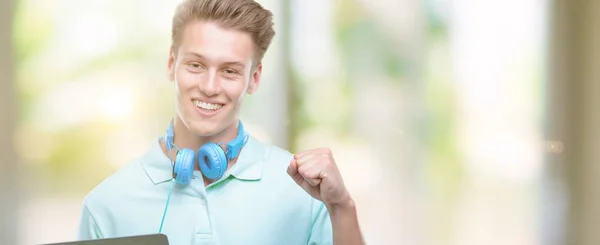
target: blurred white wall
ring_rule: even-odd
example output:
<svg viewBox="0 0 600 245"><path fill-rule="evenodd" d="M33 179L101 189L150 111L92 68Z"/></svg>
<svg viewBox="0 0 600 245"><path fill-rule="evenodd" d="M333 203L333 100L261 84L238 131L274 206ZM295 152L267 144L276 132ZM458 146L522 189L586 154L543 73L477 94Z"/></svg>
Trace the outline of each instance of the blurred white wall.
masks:
<svg viewBox="0 0 600 245"><path fill-rule="evenodd" d="M451 35L453 76L458 99L457 126L457 139L466 172L462 196L454 217L456 238L453 244L539 244L538 189L542 166L542 150L543 134L542 127L543 93L541 89L545 82L542 78L546 48L546 0L525 1L515 0L501 1L471 0L467 1L452 1Z"/></svg>

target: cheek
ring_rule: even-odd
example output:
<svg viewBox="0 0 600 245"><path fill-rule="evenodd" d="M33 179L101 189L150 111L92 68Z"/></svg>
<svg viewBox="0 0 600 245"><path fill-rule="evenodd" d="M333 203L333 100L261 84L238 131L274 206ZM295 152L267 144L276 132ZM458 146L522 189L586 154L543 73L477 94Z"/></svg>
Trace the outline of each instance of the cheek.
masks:
<svg viewBox="0 0 600 245"><path fill-rule="evenodd" d="M228 97L232 99L233 100L238 101L242 100L243 96L245 95L246 87L244 82L241 81L237 81L239 82L232 83L228 85L227 86L226 90L228 94Z"/></svg>
<svg viewBox="0 0 600 245"><path fill-rule="evenodd" d="M198 85L196 85L195 81L199 79L196 75L188 72L184 70L178 70L176 74L175 80L177 85L177 89L181 91L186 91L191 89Z"/></svg>

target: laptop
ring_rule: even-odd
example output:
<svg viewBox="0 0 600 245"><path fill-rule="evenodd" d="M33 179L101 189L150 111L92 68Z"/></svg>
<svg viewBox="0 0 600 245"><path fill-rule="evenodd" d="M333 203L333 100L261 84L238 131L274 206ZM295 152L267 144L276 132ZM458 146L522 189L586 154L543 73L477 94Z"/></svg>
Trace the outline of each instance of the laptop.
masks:
<svg viewBox="0 0 600 245"><path fill-rule="evenodd" d="M166 235L162 234L152 234L150 235L146 235L132 236L113 238L97 239L93 240L77 241L58 243L44 244L38 244L40 245L169 245Z"/></svg>

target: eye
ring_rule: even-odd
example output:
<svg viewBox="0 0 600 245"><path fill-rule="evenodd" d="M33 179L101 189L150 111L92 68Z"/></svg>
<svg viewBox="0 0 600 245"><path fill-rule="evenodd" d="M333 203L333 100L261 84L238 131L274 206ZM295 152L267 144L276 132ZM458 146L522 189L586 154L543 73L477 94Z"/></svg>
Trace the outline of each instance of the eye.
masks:
<svg viewBox="0 0 600 245"><path fill-rule="evenodd" d="M193 62L187 62L187 70L189 70L191 72L199 72L204 70L205 68L205 67L202 63L198 62L191 61Z"/></svg>
<svg viewBox="0 0 600 245"><path fill-rule="evenodd" d="M233 76L238 74L238 72L237 71L233 69L227 68L228 69L224 69L223 72L225 75L229 76Z"/></svg>
<svg viewBox="0 0 600 245"><path fill-rule="evenodd" d="M189 66L195 69L197 69L201 68L201 65L199 63L195 62L191 62L190 64L189 62Z"/></svg>

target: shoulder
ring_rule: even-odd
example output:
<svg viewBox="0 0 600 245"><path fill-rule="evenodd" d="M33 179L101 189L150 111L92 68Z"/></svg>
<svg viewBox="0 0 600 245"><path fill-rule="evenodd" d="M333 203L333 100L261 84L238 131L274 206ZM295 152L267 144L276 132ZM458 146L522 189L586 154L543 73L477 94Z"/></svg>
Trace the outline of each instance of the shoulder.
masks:
<svg viewBox="0 0 600 245"><path fill-rule="evenodd" d="M293 154L288 150L276 145L251 137L250 141L255 154L259 154L260 157L255 158L262 166L263 173L263 177L276 176L288 178L286 170L290 163L293 158Z"/></svg>
<svg viewBox="0 0 600 245"><path fill-rule="evenodd" d="M127 195L128 191L134 189L136 185L143 184L144 181L149 182L151 181L145 176L143 168L142 169L141 159L136 159L118 170L114 173L106 178L92 189L84 198L84 204L89 208L95 208L106 205L113 204L117 202Z"/></svg>
<svg viewBox="0 0 600 245"><path fill-rule="evenodd" d="M114 173L106 178L96 186L85 196L84 200L85 204L95 206L100 204L115 205L143 194L140 192L145 192L155 190L154 186L158 183L166 181L170 179L171 167L170 162L163 154L157 141L151 143L149 149L141 156L122 167Z"/></svg>
<svg viewBox="0 0 600 245"><path fill-rule="evenodd" d="M277 165L283 165L287 166L293 158L293 154L289 151L278 146L271 144L264 144L265 148L265 162L266 164Z"/></svg>
<svg viewBox="0 0 600 245"><path fill-rule="evenodd" d="M287 170L294 156L290 151L270 143L263 142L256 139L252 139L253 149L256 149L256 154L260 153L261 157L254 162L255 166L260 166L261 186L262 190L268 189L268 191L264 192L264 195L276 195L286 197L284 198L277 199L282 202L289 202L288 205L308 205L304 207L311 206L307 204L316 201L311 196L298 185L288 173ZM260 144L260 148L256 146Z"/></svg>

